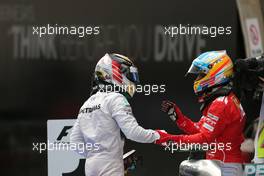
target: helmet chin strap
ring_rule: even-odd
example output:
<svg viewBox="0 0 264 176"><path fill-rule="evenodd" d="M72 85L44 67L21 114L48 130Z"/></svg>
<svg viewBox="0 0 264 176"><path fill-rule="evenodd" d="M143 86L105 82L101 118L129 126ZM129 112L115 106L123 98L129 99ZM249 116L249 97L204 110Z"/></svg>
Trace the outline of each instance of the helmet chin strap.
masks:
<svg viewBox="0 0 264 176"><path fill-rule="evenodd" d="M231 82L228 83L224 85L219 86L211 88L212 89L208 90L201 95L198 99L199 102L203 104L201 105L200 109L202 112L203 110L206 106L217 98L221 96L225 96L229 94L232 90L233 88L231 87L233 87Z"/></svg>

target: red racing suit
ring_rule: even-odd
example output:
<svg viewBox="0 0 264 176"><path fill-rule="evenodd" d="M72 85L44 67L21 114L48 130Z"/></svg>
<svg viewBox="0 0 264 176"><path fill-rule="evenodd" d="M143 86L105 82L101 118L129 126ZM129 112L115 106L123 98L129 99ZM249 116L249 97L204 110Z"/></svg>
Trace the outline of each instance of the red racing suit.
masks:
<svg viewBox="0 0 264 176"><path fill-rule="evenodd" d="M243 132L245 121L245 114L241 105L237 97L232 92L226 96L222 96L217 98L205 107L202 113L202 117L199 122L195 123L185 116L179 116L176 122L180 129L181 129L189 135L176 135L170 139L175 142L188 143L210 144L214 143L218 145L215 150L210 150L206 152L206 159L215 160L220 160L226 163L243 163L244 161L240 147L241 144L244 140Z"/></svg>

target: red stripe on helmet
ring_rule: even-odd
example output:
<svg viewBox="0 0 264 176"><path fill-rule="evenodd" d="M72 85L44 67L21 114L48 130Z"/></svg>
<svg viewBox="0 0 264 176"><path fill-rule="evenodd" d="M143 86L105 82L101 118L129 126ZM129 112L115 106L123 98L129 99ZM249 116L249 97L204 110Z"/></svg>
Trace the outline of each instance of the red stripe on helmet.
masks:
<svg viewBox="0 0 264 176"><path fill-rule="evenodd" d="M116 76L118 75L113 74L113 79L114 79L120 83L122 83L122 79L119 78L121 77Z"/></svg>
<svg viewBox="0 0 264 176"><path fill-rule="evenodd" d="M112 60L112 71L113 79L114 79L120 83L122 83L123 82L122 77L121 70L120 69L121 65L117 62L118 61Z"/></svg>
<svg viewBox="0 0 264 176"><path fill-rule="evenodd" d="M117 69L112 69L113 73L114 74L115 74L121 78L122 80L122 76L121 73L116 70Z"/></svg>
<svg viewBox="0 0 264 176"><path fill-rule="evenodd" d="M120 71L121 66L117 61L113 60L112 61L112 69L116 71L121 74L121 69Z"/></svg>

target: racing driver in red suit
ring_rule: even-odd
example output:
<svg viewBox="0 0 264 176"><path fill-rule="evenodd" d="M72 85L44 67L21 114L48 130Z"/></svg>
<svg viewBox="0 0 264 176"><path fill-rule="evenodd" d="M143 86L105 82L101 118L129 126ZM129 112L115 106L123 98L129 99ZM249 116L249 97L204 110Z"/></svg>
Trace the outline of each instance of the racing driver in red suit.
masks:
<svg viewBox="0 0 264 176"><path fill-rule="evenodd" d="M240 147L241 144L244 140L243 132L245 121L245 114L241 105L237 97L232 91L232 84L231 80L233 76L233 66L232 61L226 53L225 51L210 51L202 54L193 61L188 73L197 74L197 78L194 82L194 90L202 104L201 111L202 109L202 116L199 122L194 122L184 115L175 103L168 101L163 101L162 106L162 110L167 113L172 120L176 123L178 127L184 131L187 135L172 135L163 131L157 130L162 138L155 143L159 144L170 141L174 143L197 144L209 144L213 143L217 144L216 150L208 150L206 153L206 159L213 160L219 160L223 162L225 167L222 168L222 173L228 173L223 175L239 175L242 173L242 169L241 165L244 161Z"/></svg>

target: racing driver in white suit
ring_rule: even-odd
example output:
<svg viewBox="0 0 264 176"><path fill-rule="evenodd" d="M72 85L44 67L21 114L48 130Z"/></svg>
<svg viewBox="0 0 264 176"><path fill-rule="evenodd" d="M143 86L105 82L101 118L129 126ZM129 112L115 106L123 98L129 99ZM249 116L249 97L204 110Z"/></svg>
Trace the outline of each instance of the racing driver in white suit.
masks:
<svg viewBox="0 0 264 176"><path fill-rule="evenodd" d="M86 176L124 176L123 153L124 140L121 136L121 131L129 139L137 142L146 143L152 143L159 139L160 135L155 130L147 130L138 125L127 99L133 97L136 85L139 81L137 69L129 58L118 54L107 54L101 58L97 64L95 69L92 94L89 99L85 102L81 108L77 119L73 127L70 138L71 144L84 144L85 150L78 148L77 152L86 158L85 169Z"/></svg>

